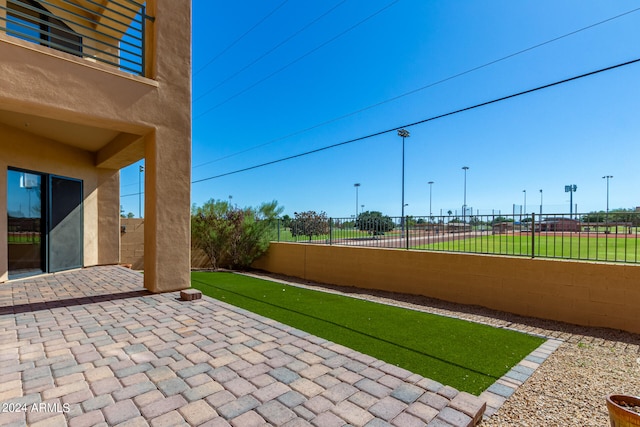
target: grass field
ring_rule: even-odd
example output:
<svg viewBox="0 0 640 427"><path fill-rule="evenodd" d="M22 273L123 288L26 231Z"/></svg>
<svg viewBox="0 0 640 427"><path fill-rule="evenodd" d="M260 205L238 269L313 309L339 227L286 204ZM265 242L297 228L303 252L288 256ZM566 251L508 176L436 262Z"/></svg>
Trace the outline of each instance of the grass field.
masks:
<svg viewBox="0 0 640 427"><path fill-rule="evenodd" d="M537 257L600 261L639 263L640 240L635 234L618 236L592 233L576 236L572 233L544 234L536 233L533 255ZM427 241L431 237L410 231L411 249L416 249L523 256L532 256L532 236L527 233L498 234L494 235L488 233L477 237L463 238L460 234L450 235L445 239L432 243L415 244L419 241ZM367 232L351 229L347 230L337 229L333 231L332 240L339 243L339 239L362 239L371 237ZM309 240L307 236L292 236L289 229L280 229L280 241L297 241L303 243ZM399 237L399 231L395 230L378 237L377 241L387 238ZM317 242L329 242L329 234L313 236L312 241ZM276 234L273 240L277 240Z"/></svg>
<svg viewBox="0 0 640 427"><path fill-rule="evenodd" d="M350 228L352 229L334 229L332 235L332 239L355 238L360 238L371 237L370 233L366 231L362 231ZM289 228L281 228L279 241L288 242L302 242L309 241L309 236L293 236ZM329 241L329 233L325 234L312 236L312 241ZM273 240L278 240L277 230L273 235Z"/></svg>
<svg viewBox="0 0 640 427"><path fill-rule="evenodd" d="M638 239L622 237L617 238L597 237L580 237L536 234L534 256L557 258L608 261L638 262L638 249L640 249ZM415 245L412 249L419 249L453 251L494 254L532 256L532 243L530 235L487 235L465 239L451 240L429 244Z"/></svg>
<svg viewBox="0 0 640 427"><path fill-rule="evenodd" d="M478 395L541 344L543 339L516 332L469 322L323 292L300 288L229 273L214 273L192 272L192 286L209 296L278 321L348 347L456 388Z"/></svg>
<svg viewBox="0 0 640 427"><path fill-rule="evenodd" d="M8 244L40 244L40 235L25 235L9 233L8 238Z"/></svg>

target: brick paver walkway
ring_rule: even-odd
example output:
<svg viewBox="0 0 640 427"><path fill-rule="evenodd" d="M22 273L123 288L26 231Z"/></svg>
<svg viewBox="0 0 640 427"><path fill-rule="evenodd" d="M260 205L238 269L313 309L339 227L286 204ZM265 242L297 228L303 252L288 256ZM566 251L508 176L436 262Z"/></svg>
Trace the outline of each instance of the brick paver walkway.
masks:
<svg viewBox="0 0 640 427"><path fill-rule="evenodd" d="M320 426L471 426L481 419L485 406L484 400L328 341L207 297L191 302L180 301L178 292L154 295L144 291L140 274L121 267L112 266L92 268L0 284L0 426L180 426Z"/></svg>

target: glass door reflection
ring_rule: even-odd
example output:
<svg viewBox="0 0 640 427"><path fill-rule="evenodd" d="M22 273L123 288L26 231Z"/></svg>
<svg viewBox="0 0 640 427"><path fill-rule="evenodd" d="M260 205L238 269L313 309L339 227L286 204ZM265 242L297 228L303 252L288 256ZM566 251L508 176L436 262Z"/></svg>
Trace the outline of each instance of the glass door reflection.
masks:
<svg viewBox="0 0 640 427"><path fill-rule="evenodd" d="M42 273L44 269L43 244L43 202L42 198L43 192L43 178L41 174L31 172L15 170L8 170L7 212L8 218L8 269L10 279Z"/></svg>

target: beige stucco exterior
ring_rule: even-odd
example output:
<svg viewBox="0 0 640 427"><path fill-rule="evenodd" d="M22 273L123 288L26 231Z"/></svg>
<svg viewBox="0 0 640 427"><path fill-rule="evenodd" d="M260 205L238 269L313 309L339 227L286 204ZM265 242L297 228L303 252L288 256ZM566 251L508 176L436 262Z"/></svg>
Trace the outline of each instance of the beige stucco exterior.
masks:
<svg viewBox="0 0 640 427"><path fill-rule="evenodd" d="M468 305L477 305L521 315L567 322L581 325L614 328L640 334L640 289L637 285L640 280L640 266L636 265L570 261L550 259L499 256L359 247L273 242L264 256L254 262L254 268L323 283L420 295Z"/></svg>
<svg viewBox="0 0 640 427"><path fill-rule="evenodd" d="M4 212L0 217L0 282L7 281L7 169L11 167L81 179L83 183L84 235L84 266L119 263L120 250L119 195L119 170L141 159L145 159L145 287L155 292L189 288L190 246L191 79L191 1L152 0L147 2L147 14L156 18L146 26L146 77L136 76L88 58L82 58L0 33L0 209ZM0 0L0 6L6 6L5 0Z"/></svg>
<svg viewBox="0 0 640 427"><path fill-rule="evenodd" d="M121 218L121 240L120 251L121 249L120 262L126 265L130 265L133 270L142 270L144 267L144 218Z"/></svg>

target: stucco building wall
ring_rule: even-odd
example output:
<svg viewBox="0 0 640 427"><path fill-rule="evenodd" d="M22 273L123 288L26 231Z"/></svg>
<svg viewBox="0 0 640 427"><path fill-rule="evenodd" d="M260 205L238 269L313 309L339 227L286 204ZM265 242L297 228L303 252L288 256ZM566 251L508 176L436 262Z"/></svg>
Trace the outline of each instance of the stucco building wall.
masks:
<svg viewBox="0 0 640 427"><path fill-rule="evenodd" d="M119 212L119 169L145 158L145 287L156 292L189 288L190 245L191 79L191 1L149 0L146 12L156 19L147 26L146 77L129 74L111 66L28 42L0 32L0 167L0 205L6 213L7 166L79 178L84 181L84 266L119 262L120 229ZM7 219L5 213L0 220L0 280L7 280Z"/></svg>

